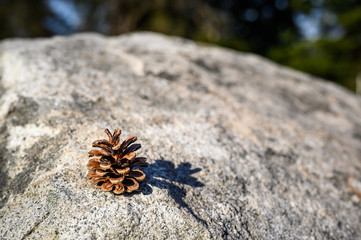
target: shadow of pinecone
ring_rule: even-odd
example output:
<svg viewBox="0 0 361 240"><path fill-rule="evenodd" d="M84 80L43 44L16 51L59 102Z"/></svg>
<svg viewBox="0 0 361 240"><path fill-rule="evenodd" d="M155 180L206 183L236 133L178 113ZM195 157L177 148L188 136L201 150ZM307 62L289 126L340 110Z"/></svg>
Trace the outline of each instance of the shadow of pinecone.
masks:
<svg viewBox="0 0 361 240"><path fill-rule="evenodd" d="M148 178L148 181L142 184L142 194L148 195L153 192L152 187L156 187L168 190L168 194L180 207L184 208L196 219L204 225L207 226L207 224L204 220L197 216L194 212L184 200L185 194L186 196L186 191L182 185L188 185L194 187L201 187L205 186L194 177L190 175L201 171L201 168L190 169L192 167L191 163L183 163L176 167L172 161L162 160L154 160L156 161L143 170L146 174Z"/></svg>

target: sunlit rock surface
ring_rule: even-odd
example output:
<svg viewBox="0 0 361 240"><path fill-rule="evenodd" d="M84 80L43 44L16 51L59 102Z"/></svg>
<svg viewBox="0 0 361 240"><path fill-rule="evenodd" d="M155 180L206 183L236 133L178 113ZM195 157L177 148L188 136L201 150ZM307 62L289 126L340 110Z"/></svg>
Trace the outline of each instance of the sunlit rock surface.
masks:
<svg viewBox="0 0 361 240"><path fill-rule="evenodd" d="M0 43L0 207L0 239L254 239L361 239L361 99L335 85L283 67L257 56L214 47L200 46L191 41L150 33L137 33L116 37L106 37L90 34L32 40L7 40ZM143 170L149 178L138 194L119 196L96 189L86 178L87 153L91 148L92 141L106 137L104 128L123 129L122 139L135 134L142 145L139 155L146 156L151 166Z"/></svg>

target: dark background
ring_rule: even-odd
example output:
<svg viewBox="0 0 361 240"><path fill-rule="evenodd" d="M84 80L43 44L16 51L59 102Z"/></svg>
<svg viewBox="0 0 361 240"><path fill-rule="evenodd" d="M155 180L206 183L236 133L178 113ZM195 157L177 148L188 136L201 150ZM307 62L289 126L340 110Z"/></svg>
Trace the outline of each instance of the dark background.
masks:
<svg viewBox="0 0 361 240"><path fill-rule="evenodd" d="M0 0L0 39L18 37L43 37L57 35L66 35L78 32L91 31L99 32L108 35L116 35L132 31L147 30L184 37L201 42L219 45L242 51L249 51L259 54L283 64L335 82L355 92L357 75L361 70L361 0L355 0L176 0Z"/></svg>

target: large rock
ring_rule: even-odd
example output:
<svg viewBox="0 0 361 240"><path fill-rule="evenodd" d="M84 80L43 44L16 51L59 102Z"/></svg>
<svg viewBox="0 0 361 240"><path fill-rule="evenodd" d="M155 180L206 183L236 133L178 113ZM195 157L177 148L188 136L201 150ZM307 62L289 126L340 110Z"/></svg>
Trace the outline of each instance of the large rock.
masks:
<svg viewBox="0 0 361 240"><path fill-rule="evenodd" d="M86 34L48 39L3 41L0 46L1 55L0 145L1 181L0 239L252 239L361 239L361 99L335 85L283 67L257 56L214 47L198 46L193 42L151 33L136 33L117 37L104 37L92 34ZM105 137L103 129L123 128L122 138L135 134L143 147L139 154L147 157L150 165L145 171L149 178L141 193L119 196L96 189L85 177L89 151L93 140Z"/></svg>

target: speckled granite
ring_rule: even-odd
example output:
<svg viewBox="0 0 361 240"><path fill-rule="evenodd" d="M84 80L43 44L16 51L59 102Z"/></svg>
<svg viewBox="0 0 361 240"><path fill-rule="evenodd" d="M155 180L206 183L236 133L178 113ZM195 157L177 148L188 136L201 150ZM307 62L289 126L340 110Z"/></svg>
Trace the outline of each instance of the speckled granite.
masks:
<svg viewBox="0 0 361 240"><path fill-rule="evenodd" d="M361 239L361 99L335 85L283 67L257 56L214 47L199 46L191 41L150 33L136 33L117 37L106 37L90 34L32 40L19 39L3 41L0 45L0 206L0 239L281 239ZM142 145L140 154L147 157L150 165L145 171L149 178L138 194L119 196L104 192L92 186L85 178L88 152L92 141L105 137L104 128L123 129L122 139L135 134Z"/></svg>

